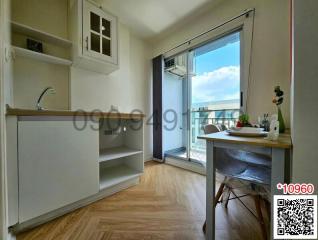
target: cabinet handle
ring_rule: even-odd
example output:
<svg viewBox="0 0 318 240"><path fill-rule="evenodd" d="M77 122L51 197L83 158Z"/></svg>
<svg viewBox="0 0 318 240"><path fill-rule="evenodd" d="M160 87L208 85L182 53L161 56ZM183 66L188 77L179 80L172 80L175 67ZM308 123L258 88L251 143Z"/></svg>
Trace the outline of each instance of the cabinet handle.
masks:
<svg viewBox="0 0 318 240"><path fill-rule="evenodd" d="M88 35L85 40L86 44L86 50L88 51L89 50L88 43Z"/></svg>

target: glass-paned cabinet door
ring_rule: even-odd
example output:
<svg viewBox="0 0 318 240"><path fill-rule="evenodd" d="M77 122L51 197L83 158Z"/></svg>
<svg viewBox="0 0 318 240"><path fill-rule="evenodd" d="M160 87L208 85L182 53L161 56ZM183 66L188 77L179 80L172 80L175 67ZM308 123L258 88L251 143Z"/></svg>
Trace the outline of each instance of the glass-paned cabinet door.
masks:
<svg viewBox="0 0 318 240"><path fill-rule="evenodd" d="M105 61L117 64L117 18L107 13L100 8L90 2L84 0L84 4L83 29L83 53L88 56L96 58L102 61Z"/></svg>

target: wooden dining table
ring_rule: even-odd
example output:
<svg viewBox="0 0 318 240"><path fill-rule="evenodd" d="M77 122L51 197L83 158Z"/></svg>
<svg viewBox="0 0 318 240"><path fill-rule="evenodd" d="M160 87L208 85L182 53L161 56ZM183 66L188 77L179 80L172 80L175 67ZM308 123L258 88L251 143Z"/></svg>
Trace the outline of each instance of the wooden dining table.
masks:
<svg viewBox="0 0 318 240"><path fill-rule="evenodd" d="M214 206L215 186L215 163L216 159L215 148L223 148L241 150L256 153L265 154L271 156L271 198L273 203L273 196L279 194L277 187L277 183L289 183L290 179L291 163L291 155L292 143L290 134L280 134L278 139L274 141L268 140L263 137L253 137L231 136L226 131L199 136L198 139L206 140L207 151L206 168L206 225L207 223L206 232L206 240L215 240L215 210ZM271 230L270 239L274 238L272 221L271 219L270 228ZM273 204L271 204L271 212L273 217Z"/></svg>

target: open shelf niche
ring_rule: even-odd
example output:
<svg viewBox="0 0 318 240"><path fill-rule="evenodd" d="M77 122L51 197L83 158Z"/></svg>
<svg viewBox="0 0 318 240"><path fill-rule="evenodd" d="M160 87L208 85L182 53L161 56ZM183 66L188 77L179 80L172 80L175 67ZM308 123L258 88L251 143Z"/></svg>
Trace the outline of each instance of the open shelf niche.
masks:
<svg viewBox="0 0 318 240"><path fill-rule="evenodd" d="M49 55L42 53L40 53L23 48L14 46L12 46L13 49L16 56L20 56L34 59L40 61L54 64L61 65L69 66L72 65L72 61L68 60L69 59L60 58L55 56Z"/></svg>
<svg viewBox="0 0 318 240"><path fill-rule="evenodd" d="M143 172L144 165L143 158L143 124L135 122L137 121L109 119L102 119L100 122L99 140L100 144L99 156L100 168L100 190L101 190L140 176Z"/></svg>
<svg viewBox="0 0 318 240"><path fill-rule="evenodd" d="M59 56L61 52L68 52L68 56L72 46L71 41L40 30L34 28L11 20L12 42L12 48L15 56L20 56L30 58L39 61L53 64L69 66L72 65L72 61L64 57ZM42 53L30 50L26 48L26 39L29 38L42 42L43 46L50 49L50 54L46 53L47 52ZM55 50L60 47L60 50ZM54 53L52 55L52 49Z"/></svg>
<svg viewBox="0 0 318 240"><path fill-rule="evenodd" d="M131 156L142 153L142 151L140 150L133 149L123 146L119 146L121 147L117 147L102 149L100 150L100 154L99 161L101 162L108 161L112 160L129 156Z"/></svg>
<svg viewBox="0 0 318 240"><path fill-rule="evenodd" d="M17 33L21 33L19 34L25 35L32 38L47 42L63 47L69 47L69 49L72 45L72 43L70 40L62 38L46 32L39 30L23 24L13 21L11 21L11 26L12 32Z"/></svg>

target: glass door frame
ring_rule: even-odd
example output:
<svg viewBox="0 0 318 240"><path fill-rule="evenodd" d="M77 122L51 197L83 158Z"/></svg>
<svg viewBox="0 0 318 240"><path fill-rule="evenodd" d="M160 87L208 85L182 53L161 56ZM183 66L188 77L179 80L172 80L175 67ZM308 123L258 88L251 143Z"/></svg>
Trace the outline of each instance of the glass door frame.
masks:
<svg viewBox="0 0 318 240"><path fill-rule="evenodd" d="M192 94L192 80L191 82L193 67L193 54L192 56L193 51L194 50L190 49L188 50L187 51L187 76L186 80L187 84L187 127L187 153L188 159L186 159L190 162L199 162L196 160L191 158L191 124L192 126L191 119L191 105L192 98L191 100Z"/></svg>

